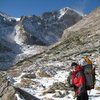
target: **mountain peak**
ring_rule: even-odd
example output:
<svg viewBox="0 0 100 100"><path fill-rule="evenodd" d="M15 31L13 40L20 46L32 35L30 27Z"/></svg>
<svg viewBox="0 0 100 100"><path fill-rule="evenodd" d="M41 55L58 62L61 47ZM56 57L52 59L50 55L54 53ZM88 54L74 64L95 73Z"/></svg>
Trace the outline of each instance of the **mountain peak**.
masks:
<svg viewBox="0 0 100 100"><path fill-rule="evenodd" d="M84 14L80 12L79 11L69 7L65 7L65 8L60 9L60 11L67 12L68 11L72 11L77 12L75 13L82 15L80 16L84 16Z"/></svg>
<svg viewBox="0 0 100 100"><path fill-rule="evenodd" d="M65 12L71 9L67 7L60 9L60 11Z"/></svg>
<svg viewBox="0 0 100 100"><path fill-rule="evenodd" d="M72 15L77 15L83 17L85 16L80 12L74 9L68 7L64 7L66 8L63 8L58 11L59 15L59 18L63 17L65 15L69 15L67 14Z"/></svg>

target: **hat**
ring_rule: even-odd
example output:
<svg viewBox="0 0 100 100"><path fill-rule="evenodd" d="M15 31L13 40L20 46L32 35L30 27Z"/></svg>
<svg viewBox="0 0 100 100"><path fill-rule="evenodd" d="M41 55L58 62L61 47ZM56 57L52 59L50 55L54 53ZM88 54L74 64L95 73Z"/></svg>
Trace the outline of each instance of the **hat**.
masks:
<svg viewBox="0 0 100 100"><path fill-rule="evenodd" d="M71 67L74 66L79 65L77 63L73 62L72 61Z"/></svg>

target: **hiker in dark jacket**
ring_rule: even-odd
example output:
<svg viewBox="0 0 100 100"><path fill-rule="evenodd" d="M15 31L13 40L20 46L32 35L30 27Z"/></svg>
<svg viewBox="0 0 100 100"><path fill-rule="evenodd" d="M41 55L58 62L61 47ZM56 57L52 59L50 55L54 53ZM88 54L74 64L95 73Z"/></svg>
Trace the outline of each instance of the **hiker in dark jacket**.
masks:
<svg viewBox="0 0 100 100"><path fill-rule="evenodd" d="M85 76L83 70L83 68L79 65L77 63L73 62L71 65L73 69L72 76L72 83L74 87L75 92L77 96L77 100L88 100L88 96L87 91L85 87L86 85L86 81Z"/></svg>

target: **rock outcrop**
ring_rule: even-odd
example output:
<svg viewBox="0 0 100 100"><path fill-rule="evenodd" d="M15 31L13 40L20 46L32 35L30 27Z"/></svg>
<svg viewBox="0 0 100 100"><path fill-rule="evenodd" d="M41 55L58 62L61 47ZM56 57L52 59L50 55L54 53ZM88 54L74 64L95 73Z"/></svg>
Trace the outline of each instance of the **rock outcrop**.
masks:
<svg viewBox="0 0 100 100"><path fill-rule="evenodd" d="M16 96L15 95L16 91L15 90L11 85L11 84L7 79L7 77L5 73L0 72L0 99L3 100L17 100Z"/></svg>

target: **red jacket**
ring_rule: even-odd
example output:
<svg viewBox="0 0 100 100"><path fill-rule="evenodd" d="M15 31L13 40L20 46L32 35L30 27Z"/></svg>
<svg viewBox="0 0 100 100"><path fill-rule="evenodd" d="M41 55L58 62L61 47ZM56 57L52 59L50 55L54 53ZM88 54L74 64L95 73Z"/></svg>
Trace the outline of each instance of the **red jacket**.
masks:
<svg viewBox="0 0 100 100"><path fill-rule="evenodd" d="M83 68L79 65L77 65L75 71L72 72L72 82L75 87L75 91L78 96L80 96L80 94L86 92L85 87L86 81L85 76L83 70Z"/></svg>

